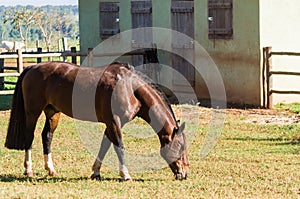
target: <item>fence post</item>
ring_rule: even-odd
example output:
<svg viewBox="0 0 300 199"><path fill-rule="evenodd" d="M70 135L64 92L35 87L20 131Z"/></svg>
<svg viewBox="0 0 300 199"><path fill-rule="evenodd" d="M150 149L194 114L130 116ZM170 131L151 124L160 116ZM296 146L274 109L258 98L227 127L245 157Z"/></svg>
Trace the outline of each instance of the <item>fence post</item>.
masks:
<svg viewBox="0 0 300 199"><path fill-rule="evenodd" d="M63 37L62 40L63 52L66 52L68 49L68 41L66 37ZM65 56L63 56L63 61L66 62L67 62L67 57Z"/></svg>
<svg viewBox="0 0 300 199"><path fill-rule="evenodd" d="M263 92L262 96L263 108L267 108L267 97L268 99L267 92L267 83L268 85L266 78L267 80L267 75L266 71L267 65L267 50L264 46L263 51L263 57L262 74L262 92Z"/></svg>
<svg viewBox="0 0 300 199"><path fill-rule="evenodd" d="M88 66L91 67L93 66L93 54L92 51L93 53L93 48L88 48Z"/></svg>
<svg viewBox="0 0 300 199"><path fill-rule="evenodd" d="M39 44L39 40L36 40L36 48L38 49L40 45Z"/></svg>
<svg viewBox="0 0 300 199"><path fill-rule="evenodd" d="M62 38L63 50L64 52L68 50L68 41L66 37L64 37Z"/></svg>
<svg viewBox="0 0 300 199"><path fill-rule="evenodd" d="M18 56L17 61L18 72L21 73L23 72L23 60L22 53L21 49L18 49L17 52Z"/></svg>
<svg viewBox="0 0 300 199"><path fill-rule="evenodd" d="M42 53L42 49L43 48L39 47L37 49L37 54L41 54ZM37 63L41 63L42 62L42 58L37 58Z"/></svg>
<svg viewBox="0 0 300 199"><path fill-rule="evenodd" d="M77 57L76 56L72 56L72 62L73 64L77 64ZM71 47L71 53L76 53L76 47Z"/></svg>
<svg viewBox="0 0 300 199"><path fill-rule="evenodd" d="M13 51L16 52L17 51L16 47L17 43L18 42L14 41Z"/></svg>
<svg viewBox="0 0 300 199"><path fill-rule="evenodd" d="M62 42L60 39L56 42L58 42L58 52L63 52L62 46ZM60 56L59 59L59 61L62 61L60 62L64 61L65 57Z"/></svg>
<svg viewBox="0 0 300 199"><path fill-rule="evenodd" d="M0 59L0 73L4 73L4 59ZM1 77L0 80L0 90L4 90L4 77Z"/></svg>
<svg viewBox="0 0 300 199"><path fill-rule="evenodd" d="M265 48L266 58L266 90L267 104L267 108L273 108L273 101L271 89L272 84L271 83L271 75L270 71L272 70L272 47L267 47Z"/></svg>

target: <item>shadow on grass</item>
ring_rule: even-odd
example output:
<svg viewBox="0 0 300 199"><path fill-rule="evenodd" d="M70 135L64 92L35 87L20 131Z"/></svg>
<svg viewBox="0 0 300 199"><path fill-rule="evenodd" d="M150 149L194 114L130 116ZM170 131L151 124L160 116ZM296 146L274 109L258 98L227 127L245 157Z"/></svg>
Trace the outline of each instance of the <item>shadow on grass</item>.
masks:
<svg viewBox="0 0 300 199"><path fill-rule="evenodd" d="M0 95L0 111L9 110L11 106L12 96L13 95Z"/></svg>
<svg viewBox="0 0 300 199"><path fill-rule="evenodd" d="M63 182L67 181L72 182L76 181L89 180L89 178L87 177L70 178L60 177L34 177L18 176L11 174L3 174L5 175L0 175L0 182L29 182L33 183L37 182L52 183Z"/></svg>
<svg viewBox="0 0 300 199"><path fill-rule="evenodd" d="M20 182L39 183L51 183L68 182L72 182L85 181L92 180L88 177L68 178L62 177L52 177L46 176L48 177L31 177L21 176L10 174L6 174L2 175L1 173L0 178L0 182ZM116 182L127 182L119 178L102 178L102 180L100 181L94 180L92 181L99 182L107 181ZM154 181L152 180L159 181L164 181L161 179L133 179L134 182L139 182Z"/></svg>
<svg viewBox="0 0 300 199"><path fill-rule="evenodd" d="M143 182L158 181L164 181L161 179L142 179L140 178L136 179L138 178L133 178L132 181L135 182ZM101 182L102 181L114 181L123 182L127 182L123 180L124 179L118 178L102 178Z"/></svg>
<svg viewBox="0 0 300 199"><path fill-rule="evenodd" d="M279 138L256 138L246 137L240 138L242 137L238 137L234 138L226 138L225 140L243 141L254 141L271 142L275 142L277 143L272 143L272 145L295 145L300 144L300 137L298 138L292 138L290 139L278 137Z"/></svg>

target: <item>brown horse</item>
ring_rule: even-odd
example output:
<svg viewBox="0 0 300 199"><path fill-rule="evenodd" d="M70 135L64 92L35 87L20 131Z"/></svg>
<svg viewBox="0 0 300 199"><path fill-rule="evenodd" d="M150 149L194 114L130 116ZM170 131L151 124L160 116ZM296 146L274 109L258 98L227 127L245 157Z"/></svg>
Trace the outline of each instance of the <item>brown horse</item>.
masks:
<svg viewBox="0 0 300 199"><path fill-rule="evenodd" d="M174 174L176 179L186 179L188 173L189 165L187 154L187 145L185 136L182 132L185 125L179 126L170 105L166 102L165 98L130 67L127 64L115 63L105 66L96 68L86 67L81 67L68 63L58 62L40 63L26 68L20 76L17 83L13 97L11 113L5 145L8 149L25 150L25 175L29 176L33 175L31 155L31 148L34 137L34 133L37 121L43 110L46 116L46 121L42 133L42 139L45 161L45 169L49 171L49 175L56 175L51 156L51 145L53 134L58 124L61 112L71 117L83 120L97 122L102 122L106 124L106 128L99 152L92 169L93 169L92 179L101 179L100 174L100 167L106 153L112 142L118 156L120 167L120 175L125 180L132 180L125 165L124 156L124 148L121 131L122 126L133 119L137 116L142 118L150 124L159 137L161 146L161 156L166 160ZM76 98L84 98L92 95L93 103L91 108Z"/></svg>

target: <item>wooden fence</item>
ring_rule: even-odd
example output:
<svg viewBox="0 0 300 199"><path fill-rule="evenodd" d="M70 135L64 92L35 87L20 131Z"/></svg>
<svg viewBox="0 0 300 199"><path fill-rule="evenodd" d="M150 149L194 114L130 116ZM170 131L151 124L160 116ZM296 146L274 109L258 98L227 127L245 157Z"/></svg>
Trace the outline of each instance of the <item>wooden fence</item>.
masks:
<svg viewBox="0 0 300 199"><path fill-rule="evenodd" d="M23 53L22 52L21 50L17 50L17 53L8 53L0 54L0 95L3 94L13 94L14 90L4 90L4 84L15 84L14 82L4 81L4 77L18 77L21 73L22 72L24 67L23 64L23 60L27 58L36 58L36 63L38 63L42 62L42 58L47 58L51 61L53 57L67 57L71 56L72 58L72 63L76 64L76 60L77 56L87 56L87 53L82 53L76 52L76 48L72 47L70 52L57 52L53 53L49 52L50 53L42 53L40 47L37 52L33 52L31 53L27 52ZM4 60L7 59L16 59L17 61L17 67L12 67L4 66ZM5 72L5 70L15 71L13 72Z"/></svg>
<svg viewBox="0 0 300 199"><path fill-rule="evenodd" d="M36 62L38 63L42 62L42 58L48 58L50 62L53 57L72 57L72 63L76 64L78 56L83 57L88 57L88 65L91 66L93 65L93 58L98 57L106 57L113 56L117 57L121 56L125 56L142 55L144 60L144 61L150 57L157 56L157 51L156 46L151 49L141 49L126 53L118 52L120 53L112 53L94 54L92 48L88 48L88 53L84 53L76 52L76 47L71 47L71 52L62 52L46 53L42 53L40 48L38 52L30 53L22 53L21 50L18 50L17 53L11 54L0 54L0 95L13 94L14 90L4 90L4 84L15 84L15 82L4 81L4 77L18 77L24 69L23 62L24 58L36 58ZM17 67L10 67L4 66L4 59L17 59ZM10 70L16 72L6 72L3 70Z"/></svg>
<svg viewBox="0 0 300 199"><path fill-rule="evenodd" d="M300 78L300 72L296 72L280 71L273 70L272 57L275 56L300 56L300 53L292 52L276 52L272 51L272 47L266 47L264 48L263 49L263 96L264 107L268 108L272 108L273 106L273 101L272 94L299 94L300 96L300 90L297 91L293 90L276 90L272 88L271 82L270 80L273 75L280 75L295 76L299 76Z"/></svg>

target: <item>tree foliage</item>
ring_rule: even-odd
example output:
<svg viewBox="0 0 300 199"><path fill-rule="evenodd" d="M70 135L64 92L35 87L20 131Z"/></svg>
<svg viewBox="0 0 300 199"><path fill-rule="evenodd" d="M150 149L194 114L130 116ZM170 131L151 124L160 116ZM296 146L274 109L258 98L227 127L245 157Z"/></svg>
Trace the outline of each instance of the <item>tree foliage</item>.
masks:
<svg viewBox="0 0 300 199"><path fill-rule="evenodd" d="M20 6L8 7L0 6L0 40L22 40L26 45L27 41L33 43L37 40L43 40L48 50L50 50L52 42L62 37L67 37L74 41L79 35L79 31L78 6L53 6L49 5L47 6L38 7L32 6Z"/></svg>
<svg viewBox="0 0 300 199"><path fill-rule="evenodd" d="M4 24L10 21L10 23L13 27L14 29L19 31L19 34L21 38L24 42L25 44L25 49L27 45L27 40L30 26L35 22L34 18L36 10L28 10L24 7L20 8L22 9L17 10L16 7L13 11L9 10L6 10L5 13Z"/></svg>

